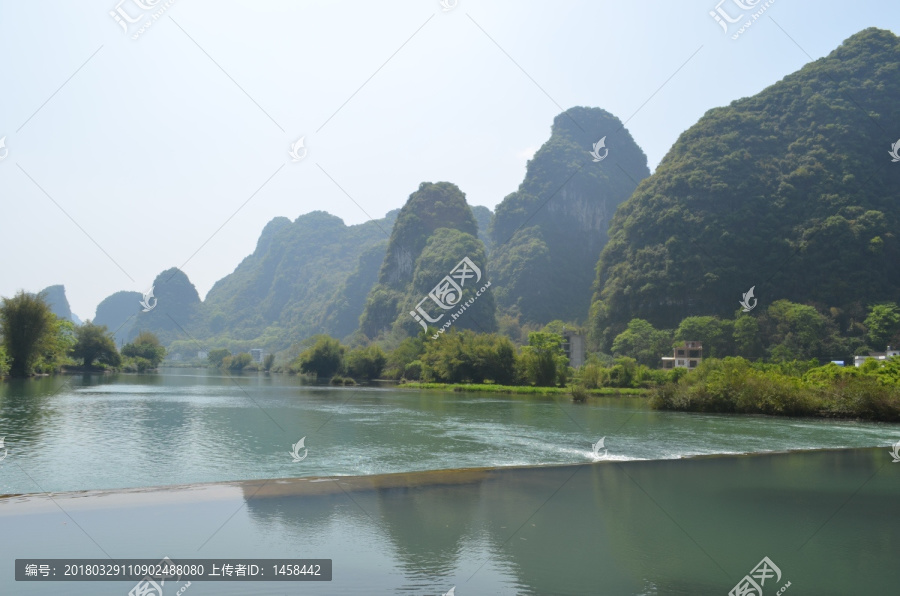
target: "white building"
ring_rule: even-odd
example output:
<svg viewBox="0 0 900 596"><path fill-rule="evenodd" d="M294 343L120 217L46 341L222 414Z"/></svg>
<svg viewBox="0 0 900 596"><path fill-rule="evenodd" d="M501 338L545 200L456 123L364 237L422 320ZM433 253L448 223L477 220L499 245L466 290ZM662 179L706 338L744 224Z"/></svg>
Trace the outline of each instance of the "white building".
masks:
<svg viewBox="0 0 900 596"><path fill-rule="evenodd" d="M692 369L697 367L702 359L702 342L696 341L686 341L673 349L673 357L662 357L662 369L685 368Z"/></svg>
<svg viewBox="0 0 900 596"><path fill-rule="evenodd" d="M871 352L866 356L854 356L854 365L857 367L861 366L864 361L869 358L873 358L877 360L883 361L889 358L900 355L900 350L894 349L890 346L887 346L886 352Z"/></svg>
<svg viewBox="0 0 900 596"><path fill-rule="evenodd" d="M585 345L584 336L580 333L576 331L569 331L564 328L562 333L564 340L562 346L564 352L568 360L569 367L577 368L581 366L585 363Z"/></svg>

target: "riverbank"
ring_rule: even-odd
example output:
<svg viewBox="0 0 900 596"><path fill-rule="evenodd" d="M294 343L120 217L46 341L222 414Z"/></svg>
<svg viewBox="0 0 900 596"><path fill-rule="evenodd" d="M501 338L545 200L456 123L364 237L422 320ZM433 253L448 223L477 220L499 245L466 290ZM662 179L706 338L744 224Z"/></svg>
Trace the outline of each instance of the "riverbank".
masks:
<svg viewBox="0 0 900 596"><path fill-rule="evenodd" d="M571 395L571 388L549 387L523 386L488 384L463 384L441 383L407 382L395 386L401 389L426 389L459 392L481 392L511 394L549 395ZM642 388L613 388L605 387L587 390L590 396L607 396L626 395L630 397L650 395L650 390Z"/></svg>
<svg viewBox="0 0 900 596"><path fill-rule="evenodd" d="M741 358L707 359L700 366L674 383L667 383L652 389L649 403L654 409L691 412L855 419L878 422L900 422L900 359L883 364L874 361L859 368L838 366L834 364L798 371L776 365L753 363Z"/></svg>

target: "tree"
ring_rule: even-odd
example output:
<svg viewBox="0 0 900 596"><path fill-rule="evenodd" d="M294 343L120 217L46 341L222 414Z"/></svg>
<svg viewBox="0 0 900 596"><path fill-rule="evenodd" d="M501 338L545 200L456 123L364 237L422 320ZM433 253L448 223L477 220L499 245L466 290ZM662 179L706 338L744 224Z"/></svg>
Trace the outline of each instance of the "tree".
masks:
<svg viewBox="0 0 900 596"><path fill-rule="evenodd" d="M867 336L871 346L876 349L884 349L892 339L900 330L900 310L895 303L886 303L874 305L869 309L869 313L864 323L868 331Z"/></svg>
<svg viewBox="0 0 900 596"><path fill-rule="evenodd" d="M459 332L453 331L427 344L421 359L424 377L437 381L454 383L465 382L481 383L488 379L502 384L512 383L515 379L516 361L516 348L508 338L495 334L479 334L469 330Z"/></svg>
<svg viewBox="0 0 900 596"><path fill-rule="evenodd" d="M835 325L832 321L820 313L813 307L794 303L787 300L776 300L767 310L762 323L769 346L769 354L772 359L778 361L820 359L830 358L832 349L833 337L836 333Z"/></svg>
<svg viewBox="0 0 900 596"><path fill-rule="evenodd" d="M5 347L0 343L0 377L6 376L9 372L9 362L8 358L6 354Z"/></svg>
<svg viewBox="0 0 900 596"><path fill-rule="evenodd" d="M739 317L734 321L733 330L733 338L735 347L737 354L747 359L759 358L763 352L760 337L760 332L759 325L755 317L744 315Z"/></svg>
<svg viewBox="0 0 900 596"><path fill-rule="evenodd" d="M532 383L538 386L556 386L558 376L566 377L567 360L562 348L563 338L557 334L545 332L531 332L528 337L529 345L522 348L522 362L526 378Z"/></svg>
<svg viewBox="0 0 900 596"><path fill-rule="evenodd" d="M91 368L95 361L114 367L119 366L121 359L119 353L116 348L114 338L105 325L95 325L89 320L75 329L75 336L76 342L72 350L73 358L82 359L84 368Z"/></svg>
<svg viewBox="0 0 900 596"><path fill-rule="evenodd" d="M419 360L425 349L425 332L423 331L414 337L408 337L402 340L399 345L388 354L386 368L383 373L386 378L400 379L402 377L409 379L414 378L406 374L407 368L412 362L419 362L418 367L410 370L415 371L421 371L421 365Z"/></svg>
<svg viewBox="0 0 900 596"><path fill-rule="evenodd" d="M357 348L348 352L345 361L345 366L347 374L356 379L369 379L378 378L385 366L387 359L382 349L378 345L373 345L365 348Z"/></svg>
<svg viewBox="0 0 900 596"><path fill-rule="evenodd" d="M612 344L612 351L614 355L634 358L638 363L653 367L659 367L660 358L664 355L671 355L671 332L656 330L648 321L641 319L632 319L628 324L627 328L615 338Z"/></svg>
<svg viewBox="0 0 900 596"><path fill-rule="evenodd" d="M75 325L71 320L56 318L52 326L52 337L42 347L36 360L34 367L35 372L48 373L58 371L61 366L66 363L72 348L75 344Z"/></svg>
<svg viewBox="0 0 900 596"><path fill-rule="evenodd" d="M229 350L224 348L219 349L214 349L209 352L207 357L210 365L215 368L220 368L223 366L223 362L225 358L230 356L231 354Z"/></svg>
<svg viewBox="0 0 900 596"><path fill-rule="evenodd" d="M253 361L252 356L246 352L242 352L231 356L227 356L223 359L221 367L233 371L241 371L250 365Z"/></svg>
<svg viewBox="0 0 900 596"><path fill-rule="evenodd" d="M275 360L275 354L270 353L265 356L263 363L263 370L268 373L272 368L274 364Z"/></svg>
<svg viewBox="0 0 900 596"><path fill-rule="evenodd" d="M345 348L338 340L325 335L319 335L309 339L314 341L313 345L303 352L295 359L294 364L303 374L314 374L319 378L329 378L342 369Z"/></svg>
<svg viewBox="0 0 900 596"><path fill-rule="evenodd" d="M53 346L57 332L56 319L47 303L41 295L29 294L21 291L12 298L4 298L0 304L0 328L7 357L11 360L10 375L14 377L25 377L32 373L34 365L42 353Z"/></svg>
<svg viewBox="0 0 900 596"><path fill-rule="evenodd" d="M125 345L122 349L121 354L126 357L131 358L138 359L138 365L140 371L146 368L156 368L165 356L166 352L165 348L161 346L158 337L150 331L141 331L133 342Z"/></svg>
<svg viewBox="0 0 900 596"><path fill-rule="evenodd" d="M715 357L720 358L734 354L734 323L729 320L721 320L716 317L708 316L691 316L682 320L674 335L675 341L702 341L703 357Z"/></svg>

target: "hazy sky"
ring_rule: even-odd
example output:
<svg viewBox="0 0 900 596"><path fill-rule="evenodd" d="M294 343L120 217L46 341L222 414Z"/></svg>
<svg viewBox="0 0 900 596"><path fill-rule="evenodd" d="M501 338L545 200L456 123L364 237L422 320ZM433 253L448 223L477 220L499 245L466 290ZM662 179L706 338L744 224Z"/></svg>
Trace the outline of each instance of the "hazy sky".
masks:
<svg viewBox="0 0 900 596"><path fill-rule="evenodd" d="M827 54L849 36L871 25L900 32L900 6L883 1L793 3L777 0L736 41L737 23L726 34L710 15L718 0L646 1L461 1L445 12L438 0L375 2L229 0L162 0L143 12L154 0L0 1L0 137L6 136L0 163L0 297L63 283L75 314L91 319L100 300L119 290L146 290L160 270L181 265L202 295L252 251L263 226L274 217L325 210L354 225L400 206L421 181L452 181L462 189L471 204L492 207L521 183L527 160L548 137L554 115L574 105L600 106L620 118L647 155L652 171L678 137L707 110L756 93L811 61ZM147 15L124 30L109 13L118 7L129 19L164 11L157 20ZM293 143L305 135L306 158L295 163L288 153ZM719 8L734 19L742 13L733 0L725 0Z"/></svg>

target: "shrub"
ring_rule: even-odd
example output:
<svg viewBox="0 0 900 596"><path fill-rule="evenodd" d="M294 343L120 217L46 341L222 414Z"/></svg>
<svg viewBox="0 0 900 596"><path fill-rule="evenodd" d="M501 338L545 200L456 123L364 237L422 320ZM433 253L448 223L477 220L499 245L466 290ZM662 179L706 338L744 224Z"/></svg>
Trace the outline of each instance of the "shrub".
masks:
<svg viewBox="0 0 900 596"><path fill-rule="evenodd" d="M246 352L242 352L232 356L227 356L223 361L222 367L232 371L241 371L249 367L253 362L252 356Z"/></svg>
<svg viewBox="0 0 900 596"><path fill-rule="evenodd" d="M414 360L406 365L404 369L403 376L405 379L412 380L420 380L422 376L422 368L423 366L421 360Z"/></svg>
<svg viewBox="0 0 900 596"><path fill-rule="evenodd" d="M573 401L581 403L585 402L589 394L587 389L583 385L579 384L573 384L570 391Z"/></svg>
<svg viewBox="0 0 900 596"><path fill-rule="evenodd" d="M305 374L315 374L317 378L327 378L335 375L342 369L344 355L346 348L337 340L325 335L321 335L310 338L315 343L297 357L292 365L292 369L296 369Z"/></svg>

